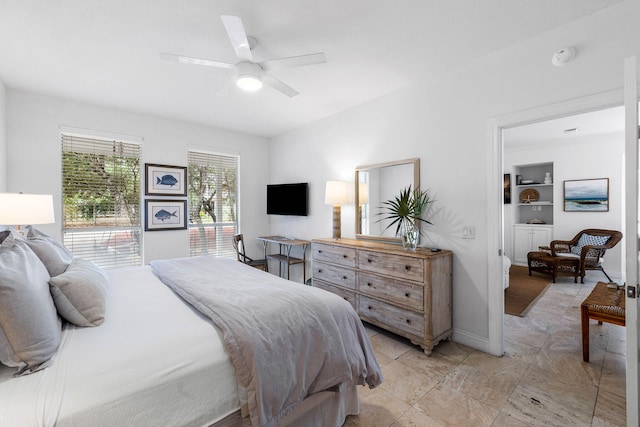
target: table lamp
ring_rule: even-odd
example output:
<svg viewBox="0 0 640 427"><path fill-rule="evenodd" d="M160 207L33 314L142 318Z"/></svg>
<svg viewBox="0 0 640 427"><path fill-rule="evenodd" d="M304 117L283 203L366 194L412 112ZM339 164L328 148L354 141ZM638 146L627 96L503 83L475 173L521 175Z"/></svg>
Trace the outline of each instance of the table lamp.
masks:
<svg viewBox="0 0 640 427"><path fill-rule="evenodd" d="M348 203L348 183L345 181L327 181L325 191L325 204L333 205L333 239L341 239L341 205Z"/></svg>
<svg viewBox="0 0 640 427"><path fill-rule="evenodd" d="M38 224L49 224L55 222L53 202L53 196L49 195L14 193L0 193L0 224L5 225L15 225L20 235L25 233L20 229L21 225Z"/></svg>

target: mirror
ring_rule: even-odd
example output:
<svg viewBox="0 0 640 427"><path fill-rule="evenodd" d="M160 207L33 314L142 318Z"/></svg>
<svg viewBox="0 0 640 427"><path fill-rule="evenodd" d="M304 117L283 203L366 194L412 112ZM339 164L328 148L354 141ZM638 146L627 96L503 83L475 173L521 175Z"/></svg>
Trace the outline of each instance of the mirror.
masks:
<svg viewBox="0 0 640 427"><path fill-rule="evenodd" d="M419 178L420 174L419 165L419 158L356 167L355 172L355 199L357 203L355 211L356 221L356 238L361 239L392 241L400 241L395 232L395 226L385 230L390 221L384 220L380 221L379 213L383 202L396 197L400 191L410 185L414 188L420 188Z"/></svg>

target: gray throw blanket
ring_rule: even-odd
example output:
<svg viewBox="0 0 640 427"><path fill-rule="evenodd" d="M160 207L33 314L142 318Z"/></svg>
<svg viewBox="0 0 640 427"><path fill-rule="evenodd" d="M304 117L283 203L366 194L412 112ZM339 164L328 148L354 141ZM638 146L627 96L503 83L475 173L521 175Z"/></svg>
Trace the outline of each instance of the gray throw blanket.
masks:
<svg viewBox="0 0 640 427"><path fill-rule="evenodd" d="M288 281L247 266L234 260L206 257L192 257L151 262L151 267L160 280L214 323L222 331L225 348L235 369L239 384L247 389L249 415L253 426L271 427L294 410L306 396L332 387L344 382L375 387L382 382L382 375L362 323L349 303L337 296L319 289Z"/></svg>

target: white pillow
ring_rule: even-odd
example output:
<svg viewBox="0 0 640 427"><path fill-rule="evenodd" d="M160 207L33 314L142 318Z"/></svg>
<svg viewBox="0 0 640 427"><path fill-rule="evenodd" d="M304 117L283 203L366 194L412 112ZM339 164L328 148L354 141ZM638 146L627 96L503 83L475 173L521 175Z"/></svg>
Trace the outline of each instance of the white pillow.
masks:
<svg viewBox="0 0 640 427"><path fill-rule="evenodd" d="M73 258L73 254L60 242L29 225L25 227L27 229L26 242L29 246L38 256L51 276L53 277L63 273L71 262Z"/></svg>
<svg viewBox="0 0 640 427"><path fill-rule="evenodd" d="M91 262L81 258L74 258L63 274L53 277L49 281L51 291L57 311L66 320L76 325L85 327L101 325L104 321L107 278L102 269Z"/></svg>
<svg viewBox="0 0 640 427"><path fill-rule="evenodd" d="M34 372L45 367L56 351L61 339L61 323L51 296L48 283L49 274L40 260L24 241L9 234L0 245L0 327L3 331L0 335L0 362L8 366L20 368L17 374L25 374Z"/></svg>

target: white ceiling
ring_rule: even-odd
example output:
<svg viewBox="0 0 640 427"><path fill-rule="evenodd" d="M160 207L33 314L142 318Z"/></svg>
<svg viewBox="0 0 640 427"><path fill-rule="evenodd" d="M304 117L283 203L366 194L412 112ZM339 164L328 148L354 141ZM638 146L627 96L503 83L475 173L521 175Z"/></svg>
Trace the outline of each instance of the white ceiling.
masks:
<svg viewBox="0 0 640 427"><path fill-rule="evenodd" d="M549 142L558 143L580 141L586 138L616 134L623 135L625 129L624 125L625 115L624 106L611 108L543 121L503 130L504 147L510 149Z"/></svg>
<svg viewBox="0 0 640 427"><path fill-rule="evenodd" d="M613 0L300 0L0 0L0 79L8 87L204 124L267 137L275 136L410 85L422 79L436 79L452 68L620 2ZM220 14L239 15L248 33L261 43L253 52L255 61L319 52L326 53L328 63L305 67L274 71L273 75L300 92L300 96L289 98L268 87L257 93L243 93L234 88L224 98L215 94L230 81L230 70L201 67L162 60L158 53L165 52L235 63L235 56L220 19Z"/></svg>

